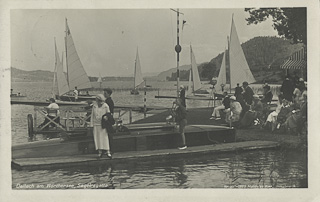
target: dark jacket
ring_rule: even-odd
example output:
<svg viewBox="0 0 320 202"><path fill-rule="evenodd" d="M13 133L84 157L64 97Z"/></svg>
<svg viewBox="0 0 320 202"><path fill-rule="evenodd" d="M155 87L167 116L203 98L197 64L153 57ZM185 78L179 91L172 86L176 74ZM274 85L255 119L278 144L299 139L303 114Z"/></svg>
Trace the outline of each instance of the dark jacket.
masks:
<svg viewBox="0 0 320 202"><path fill-rule="evenodd" d="M294 85L292 81L290 80L286 80L288 79L284 80L280 89L280 90L283 94L284 98L289 101L292 101L293 93L294 89Z"/></svg>
<svg viewBox="0 0 320 202"><path fill-rule="evenodd" d="M242 94L243 90L242 88L237 86L235 89L235 94L233 94L237 97Z"/></svg>
<svg viewBox="0 0 320 202"><path fill-rule="evenodd" d="M229 109L230 107L230 100L229 96L226 96L223 100L222 102L225 107L225 109Z"/></svg>
<svg viewBox="0 0 320 202"><path fill-rule="evenodd" d="M176 111L176 115L175 119L176 117L176 122L180 122L182 120L187 118L187 114L186 109L184 106L180 106L176 108L175 113Z"/></svg>
<svg viewBox="0 0 320 202"><path fill-rule="evenodd" d="M243 93L243 98L245 102L249 105L253 104L252 103L253 97L254 94L252 89L248 86L249 87L246 87Z"/></svg>
<svg viewBox="0 0 320 202"><path fill-rule="evenodd" d="M111 97L107 98L106 98L105 102L109 107L111 114L115 113L114 112L114 103Z"/></svg>
<svg viewBox="0 0 320 202"><path fill-rule="evenodd" d="M261 100L262 103L268 103L272 101L273 95L271 91L268 91Z"/></svg>
<svg viewBox="0 0 320 202"><path fill-rule="evenodd" d="M112 126L113 125L115 124L115 120L114 120L112 115L110 113L106 113L106 114L102 116L101 125L101 127L106 129L108 133L114 133L115 131ZM104 117L107 116L108 120L105 120Z"/></svg>
<svg viewBox="0 0 320 202"><path fill-rule="evenodd" d="M185 94L185 89L182 89L180 92L180 96L182 103L183 106L186 107Z"/></svg>

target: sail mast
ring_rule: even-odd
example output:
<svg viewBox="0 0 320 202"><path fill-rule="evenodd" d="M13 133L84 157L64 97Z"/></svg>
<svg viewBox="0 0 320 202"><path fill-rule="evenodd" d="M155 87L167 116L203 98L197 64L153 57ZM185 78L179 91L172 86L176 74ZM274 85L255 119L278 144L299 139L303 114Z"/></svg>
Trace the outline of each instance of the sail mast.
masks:
<svg viewBox="0 0 320 202"><path fill-rule="evenodd" d="M56 44L56 40L54 36L55 55L55 61L54 76L53 80L52 93L52 98L56 97L55 96L55 91L56 81L57 63L57 55L56 57L57 52L56 49L57 51Z"/></svg>
<svg viewBox="0 0 320 202"><path fill-rule="evenodd" d="M230 95L231 93L231 73L230 58L230 45L231 35L229 40L229 36L227 36L227 43L226 58L226 69L230 70L229 71L229 78L230 88L229 86L230 90ZM227 84L227 79L226 82ZM227 74L227 71L226 72Z"/></svg>
<svg viewBox="0 0 320 202"><path fill-rule="evenodd" d="M67 37L69 29L68 28L67 22L67 18L65 18L65 24L66 28L65 35L66 33L65 40L65 45L66 57L66 61L67 75L67 80L69 86L69 76L68 63L67 50L68 52L67 47Z"/></svg>
<svg viewBox="0 0 320 202"><path fill-rule="evenodd" d="M232 35L232 31L234 30L232 30L234 22L233 19L234 13L232 13L232 21L231 26L230 37L230 41L228 38L228 52L229 53L230 53L230 43ZM230 88L229 86L230 90L230 95L231 93L232 84L231 79L231 68L230 61L230 57L229 57L228 57L228 64L229 70L229 74ZM228 54L228 56L231 56L229 54Z"/></svg>

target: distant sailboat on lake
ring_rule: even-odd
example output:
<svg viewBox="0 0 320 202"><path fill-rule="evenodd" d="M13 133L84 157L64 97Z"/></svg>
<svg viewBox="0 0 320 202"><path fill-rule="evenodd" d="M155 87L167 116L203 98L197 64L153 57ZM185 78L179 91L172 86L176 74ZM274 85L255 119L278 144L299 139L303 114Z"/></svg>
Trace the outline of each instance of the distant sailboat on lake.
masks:
<svg viewBox="0 0 320 202"><path fill-rule="evenodd" d="M142 74L140 62L138 51L138 50L137 48L136 56L134 72L134 86L133 84L134 89L131 90L131 94L136 95L140 94L139 93L138 89L137 89L144 81Z"/></svg>
<svg viewBox="0 0 320 202"><path fill-rule="evenodd" d="M97 81L99 83L100 89L102 86L102 78L100 73L99 72L99 77Z"/></svg>
<svg viewBox="0 0 320 202"><path fill-rule="evenodd" d="M232 87L232 86L236 86L237 83L242 84L242 82L247 81L248 83L252 83L256 82L256 81L249 67L239 40L235 25L233 18L232 17L231 31L230 36L230 40L228 40L228 48L225 52L223 58L219 74L216 85L218 90L221 85L226 86L227 82L228 82L227 77L227 71L226 71L228 68L230 73L229 78L229 86L230 92Z"/></svg>

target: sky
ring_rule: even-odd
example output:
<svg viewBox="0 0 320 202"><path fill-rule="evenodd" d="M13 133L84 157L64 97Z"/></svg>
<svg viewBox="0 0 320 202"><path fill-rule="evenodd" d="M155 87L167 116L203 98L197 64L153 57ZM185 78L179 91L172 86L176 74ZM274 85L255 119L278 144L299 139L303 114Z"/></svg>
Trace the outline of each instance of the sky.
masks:
<svg viewBox="0 0 320 202"><path fill-rule="evenodd" d="M177 66L175 48L177 37L177 14L169 9L50 9L15 9L10 12L11 22L11 66L25 70L54 70L54 37L60 54L64 51L65 21L66 17L80 59L86 71L89 76L113 76L133 76L134 64L137 48L138 50L143 74L158 73ZM180 65L190 64L190 44L192 47L198 64L209 61L225 50L227 42L227 37L230 33L232 14L233 14L240 42L243 43L256 36L277 36L277 32L273 29L271 20L255 25L247 25L245 19L248 15L243 8L237 9L179 9L184 14L180 14L180 42L182 49L180 56ZM182 29L182 20L186 21Z"/></svg>

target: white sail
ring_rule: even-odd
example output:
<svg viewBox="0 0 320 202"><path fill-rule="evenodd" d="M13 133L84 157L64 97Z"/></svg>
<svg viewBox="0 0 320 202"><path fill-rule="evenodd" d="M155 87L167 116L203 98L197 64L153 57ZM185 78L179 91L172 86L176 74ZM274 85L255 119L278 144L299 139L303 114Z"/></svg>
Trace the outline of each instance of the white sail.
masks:
<svg viewBox="0 0 320 202"><path fill-rule="evenodd" d="M66 47L66 55L67 71L69 88L72 90L76 87L79 89L87 89L92 87L89 79L84 69L77 52L75 46L71 33L66 20L66 35L65 39Z"/></svg>
<svg viewBox="0 0 320 202"><path fill-rule="evenodd" d="M226 56L227 50L225 50L222 61L220 69L219 74L216 85L216 89L221 89L221 85L224 84L222 85L226 85L227 81L226 80Z"/></svg>
<svg viewBox="0 0 320 202"><path fill-rule="evenodd" d="M135 63L134 78L134 88L137 88L140 84L144 82L141 70L140 62L138 53L138 49L137 48L136 59Z"/></svg>
<svg viewBox="0 0 320 202"><path fill-rule="evenodd" d="M189 77L188 88L187 95L191 95L193 91L193 87L191 86L193 85L192 82L193 84L192 79L192 70L190 67Z"/></svg>
<svg viewBox="0 0 320 202"><path fill-rule="evenodd" d="M193 92L200 89L201 87L201 83L199 75L198 69L195 58L194 54L192 50L192 47L190 46L191 62L192 75L193 85L193 89L192 93Z"/></svg>
<svg viewBox="0 0 320 202"><path fill-rule="evenodd" d="M237 83L242 84L242 82L247 81L248 83L252 83L256 81L255 80L251 72L247 62L243 51L239 40L234 22L232 17L231 33L230 36L230 47L229 51L230 65L230 87L234 87Z"/></svg>
<svg viewBox="0 0 320 202"><path fill-rule="evenodd" d="M64 72L63 71L63 65L60 60L56 45L55 43L55 74L56 82L58 89L58 93L55 94L58 94L60 96L70 91Z"/></svg>
<svg viewBox="0 0 320 202"><path fill-rule="evenodd" d="M99 72L99 77L97 81L97 82L102 83L102 78Z"/></svg>

